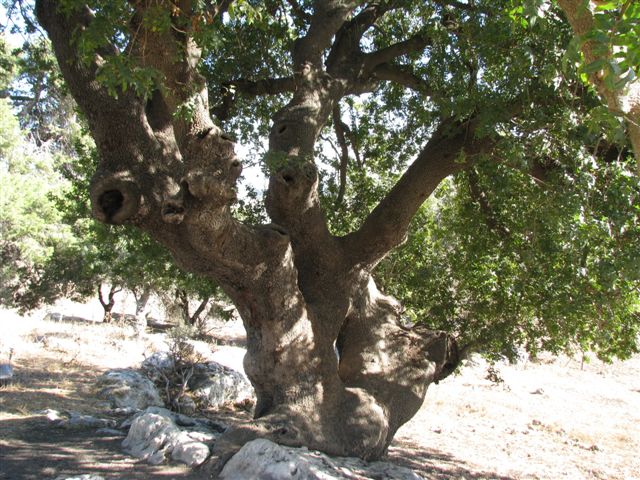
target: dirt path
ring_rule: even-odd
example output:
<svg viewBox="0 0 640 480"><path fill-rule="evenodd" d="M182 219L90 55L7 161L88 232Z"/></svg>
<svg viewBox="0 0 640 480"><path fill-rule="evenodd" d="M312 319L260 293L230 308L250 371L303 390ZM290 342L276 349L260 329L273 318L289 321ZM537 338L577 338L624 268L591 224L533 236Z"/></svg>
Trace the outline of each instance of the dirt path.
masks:
<svg viewBox="0 0 640 480"><path fill-rule="evenodd" d="M497 384L486 380L486 365L467 366L461 374L429 388L424 406L416 417L400 430L389 452L390 460L409 467L429 480L460 479L595 479L640 480L640 461L637 449L640 444L640 356L626 362L606 366L596 361L581 368L580 362L566 359L499 367L503 382ZM18 377L14 385L0 390L0 480L45 479L91 473L102 475L105 479L197 479L203 476L179 465L150 466L124 454L121 448L122 437L96 434L95 429L67 430L55 427L39 412L48 408L105 417L105 408L95 397L95 378L107 369L134 366L142 360L144 354L162 348L162 336L148 335L142 339L132 339L128 332L111 326L68 324L32 320L14 324L11 331L4 324L0 344L0 356L10 347L17 349L14 364ZM240 361L239 349L231 349L219 359L234 364Z"/></svg>

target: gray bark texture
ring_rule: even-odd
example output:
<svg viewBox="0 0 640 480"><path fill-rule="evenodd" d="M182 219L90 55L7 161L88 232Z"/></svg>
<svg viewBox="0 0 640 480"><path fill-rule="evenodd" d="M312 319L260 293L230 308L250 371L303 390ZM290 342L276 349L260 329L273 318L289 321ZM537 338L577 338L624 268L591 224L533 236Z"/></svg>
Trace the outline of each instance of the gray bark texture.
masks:
<svg viewBox="0 0 640 480"><path fill-rule="evenodd" d="M69 89L85 114L102 160L91 185L92 213L103 222L135 224L164 245L182 268L215 280L237 306L247 332L246 372L258 394L254 422L228 432L215 446L214 456L223 461L250 439L262 436L289 446L305 445L331 454L374 459L383 455L398 428L415 414L421 405L428 385L447 376L459 361L455 340L446 333L402 326L400 303L377 289L370 272L389 251L404 241L410 221L422 203L445 177L472 162L475 156L491 146L474 136L475 121L443 123L396 185L366 219L361 228L342 238L330 234L319 200L318 173L313 158L315 141L342 97L372 90L381 81L395 80L408 88L425 89L413 76L395 68L391 62L400 55L423 50L430 39L416 37L376 52L361 52L360 37L395 3L382 2L354 12L357 2L331 0L315 1L313 15L305 15L308 33L297 40L291 53L293 77L279 82L251 83L252 90L292 90L291 101L275 115L269 141L269 155L282 159L270 180L265 202L273 224L252 226L237 221L231 213L241 166L234 152L234 143L211 121L205 81L195 69L201 52L186 31L144 32L146 41L132 47L130 54L161 71L167 84L146 102L126 90L113 99L94 76L106 56L116 54L115 49L101 51L91 62L81 61L71 34L93 20L88 9L65 15L58 10L56 0L37 0L37 17L48 33ZM187 99L196 107L189 122L171 114ZM182 11L190 11L188 2L178 2ZM145 2L132 2L136 9L144 9Z"/></svg>

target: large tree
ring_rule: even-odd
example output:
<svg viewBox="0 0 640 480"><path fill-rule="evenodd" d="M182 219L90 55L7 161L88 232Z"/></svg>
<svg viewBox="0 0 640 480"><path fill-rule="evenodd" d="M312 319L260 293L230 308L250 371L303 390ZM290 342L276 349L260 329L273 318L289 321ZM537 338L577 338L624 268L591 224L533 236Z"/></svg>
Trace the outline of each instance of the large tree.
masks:
<svg viewBox="0 0 640 480"><path fill-rule="evenodd" d="M453 335L420 324L450 325L453 334L460 319L473 315L472 305L452 319L447 309L430 311L441 318L409 326L400 303L377 288L373 269L407 238L411 223L423 204L447 177L465 170L469 194L498 245L519 246L518 255L488 272L500 282L500 271L525 270L518 283L549 273L526 259L526 246L558 225L558 233L567 231L566 225L537 218L534 228L521 235L500 220L501 212L517 204L518 189L544 203L542 192L557 180L569 186L578 161L612 152L617 165L626 158L625 145L581 126L580 117L589 115L596 100L572 70L577 59L565 54L573 32L558 9L544 2L480 1L433 0L360 2L347 0L283 1L166 1L92 2L37 0L36 15L49 36L68 87L86 118L101 159L90 188L93 216L109 224L134 224L166 247L182 268L218 283L238 308L248 334L245 369L258 395L254 422L226 433L215 445L221 457L257 434L289 445L305 445L334 454L376 458L385 452L398 428L413 416L422 403L428 385L445 377L456 367L463 351L479 342L458 345ZM233 142L214 121L212 113L248 140L268 132L268 147L261 159L270 179L264 202L271 224L250 225L235 218L236 184L242 169ZM326 179L328 134L339 154L337 182ZM638 185L622 183L617 198L632 204ZM531 307L531 322L517 331L535 330L548 320ZM564 244L555 251L553 268L572 273L572 263L562 270ZM638 225L624 216L620 242ZM489 193L494 185L500 193L504 206ZM521 171L516 183L504 171ZM442 288L465 291L458 282ZM594 257L588 249L578 252L587 259ZM579 217L580 208L563 210ZM349 160L349 146L356 154L356 161ZM351 126L342 112L349 108ZM593 142L579 147L590 134ZM614 117L605 121L621 127ZM621 330L618 322L607 331Z"/></svg>

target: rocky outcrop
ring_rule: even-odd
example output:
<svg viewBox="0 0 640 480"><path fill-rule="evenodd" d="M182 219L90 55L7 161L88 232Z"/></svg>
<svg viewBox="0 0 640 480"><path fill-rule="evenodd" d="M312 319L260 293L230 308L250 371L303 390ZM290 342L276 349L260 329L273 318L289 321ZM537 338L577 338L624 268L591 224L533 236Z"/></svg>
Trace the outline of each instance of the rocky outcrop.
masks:
<svg viewBox="0 0 640 480"><path fill-rule="evenodd" d="M189 382L189 386L193 396L202 408L218 408L226 404L253 404L255 397L253 388L247 379L243 374L215 362L208 362L210 363L196 365L193 375Z"/></svg>
<svg viewBox="0 0 640 480"><path fill-rule="evenodd" d="M147 357L145 359L142 363L141 368L145 376L155 382L161 381L168 375L170 371L174 369L175 363L174 359L170 352L164 351L158 351Z"/></svg>
<svg viewBox="0 0 640 480"><path fill-rule="evenodd" d="M120 408L142 410L150 406L165 406L153 382L139 372L126 369L128 370L115 370L107 372L98 379L97 386L99 390L97 394L98 398L107 400L112 408Z"/></svg>
<svg viewBox="0 0 640 480"><path fill-rule="evenodd" d="M216 409L224 405L245 404L253 404L255 395L253 388L244 374L217 362L208 362L206 363L198 363L193 366L193 373L188 382L188 389L199 407ZM156 352L142 362L142 370L146 376L155 382L161 382L173 377L172 371L175 367L174 357L168 352ZM181 406L181 410L188 414L194 410L187 405Z"/></svg>
<svg viewBox="0 0 640 480"><path fill-rule="evenodd" d="M352 480L379 479L410 480L423 480L423 478L407 468L384 462L374 462L368 463L358 458L336 457L330 457L319 452L310 451L304 448L292 448L284 447L264 439L258 439L245 444L227 463L221 473L219 478L225 480L265 479L274 480L319 480L348 479Z"/></svg>
<svg viewBox="0 0 640 480"><path fill-rule="evenodd" d="M131 422L129 432L122 445L126 452L151 464L157 465L163 463L168 459L183 463L192 467L199 465L207 459L210 452L208 444L212 443L216 437L215 433L201 423L184 415L176 414L163 408L152 407L135 416ZM191 424L181 428L180 424Z"/></svg>

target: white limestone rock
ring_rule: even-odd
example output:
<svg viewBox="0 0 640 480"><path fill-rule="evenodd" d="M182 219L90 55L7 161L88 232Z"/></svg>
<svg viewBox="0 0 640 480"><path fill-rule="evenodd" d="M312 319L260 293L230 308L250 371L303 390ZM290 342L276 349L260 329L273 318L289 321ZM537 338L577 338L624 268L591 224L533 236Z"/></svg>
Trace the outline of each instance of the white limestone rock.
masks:
<svg viewBox="0 0 640 480"><path fill-rule="evenodd" d="M163 463L169 458L193 467L201 464L207 459L210 453L208 445L215 439L215 435L209 431L205 431L197 421L189 422L183 416L169 411L163 408L151 407L144 412L135 416L131 424L129 432L122 445L126 452L151 464L157 465ZM180 428L175 421L180 418L185 423L190 423L201 430L188 430Z"/></svg>
<svg viewBox="0 0 640 480"><path fill-rule="evenodd" d="M102 399L107 400L113 408L142 410L150 406L165 406L153 382L138 372L126 369L124 370L113 370L105 373L98 379L97 386L99 389L97 396Z"/></svg>
<svg viewBox="0 0 640 480"><path fill-rule="evenodd" d="M244 375L239 372L214 362L207 362L209 363L196 365L195 372L189 382L190 390L200 406L207 408L218 408L226 404L232 404L255 403L255 394L252 386Z"/></svg>
<svg viewBox="0 0 640 480"><path fill-rule="evenodd" d="M406 480L425 480L410 469L385 462L373 462L369 463L357 458L343 457L330 457L319 452L310 451L304 448L296 448L284 447L265 439L258 439L245 444L240 451L229 460L222 471L219 478L225 480L244 480L254 478L273 480L339 480L347 479L352 480L383 479Z"/></svg>

